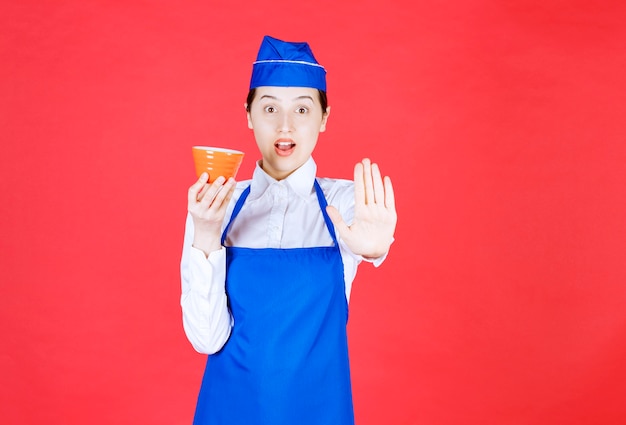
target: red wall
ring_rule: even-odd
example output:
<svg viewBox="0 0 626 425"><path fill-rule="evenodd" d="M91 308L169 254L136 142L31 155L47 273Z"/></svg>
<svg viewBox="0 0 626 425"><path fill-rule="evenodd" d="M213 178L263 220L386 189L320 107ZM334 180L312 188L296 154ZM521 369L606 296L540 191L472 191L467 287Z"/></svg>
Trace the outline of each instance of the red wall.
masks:
<svg viewBox="0 0 626 425"><path fill-rule="evenodd" d="M626 191L626 99L625 8L620 1L396 1L234 2L213 6L204 1L42 2L13 0L0 3L0 281L0 416L5 424L190 424L205 359L185 341L180 319L178 266L186 207L186 190L194 179L190 147L198 143L240 148L248 153L238 177L247 179L258 156L242 110L252 63L263 34L311 43L319 61L327 66L332 115L315 154L322 175L350 178L353 163L365 156L375 159L395 183L399 216L397 238L387 262L378 270L364 264L355 283L349 326L356 411L358 424L626 424Z"/></svg>

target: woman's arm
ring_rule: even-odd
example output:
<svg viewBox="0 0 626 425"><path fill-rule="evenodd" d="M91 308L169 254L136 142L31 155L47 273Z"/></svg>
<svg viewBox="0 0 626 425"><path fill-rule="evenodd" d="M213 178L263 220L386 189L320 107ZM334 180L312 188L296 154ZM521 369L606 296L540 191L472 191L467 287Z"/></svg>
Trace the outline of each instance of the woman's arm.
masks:
<svg viewBox="0 0 626 425"><path fill-rule="evenodd" d="M188 339L196 351L206 354L212 354L220 350L227 341L231 331L232 319L227 304L227 298L225 290L225 249L221 249L211 252L207 258L203 251L192 246L194 228L192 219L189 215L186 225L181 265L181 281L182 285L181 302L184 331Z"/></svg>
<svg viewBox="0 0 626 425"><path fill-rule="evenodd" d="M188 190L188 211L181 263L181 302L184 330L193 347L200 353L211 354L220 351L231 333L232 319L228 308L225 288L225 251L221 246L220 237L225 215L235 188L235 182L232 178L227 181L221 176L212 184L208 184L208 176L205 172Z"/></svg>

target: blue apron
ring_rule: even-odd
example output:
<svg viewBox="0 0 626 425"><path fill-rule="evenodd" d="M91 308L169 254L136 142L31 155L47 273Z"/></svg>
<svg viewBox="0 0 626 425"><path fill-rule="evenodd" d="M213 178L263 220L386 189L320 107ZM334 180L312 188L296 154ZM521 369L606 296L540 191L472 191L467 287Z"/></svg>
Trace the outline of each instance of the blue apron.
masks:
<svg viewBox="0 0 626 425"><path fill-rule="evenodd" d="M200 391L194 421L195 425L354 425L346 329L348 314L342 259L332 223L326 212L327 203L319 184L315 181L315 188L320 208L333 241L333 246L290 249L227 247L226 272L226 289L234 322L231 336L221 351L209 356ZM222 236L222 246L228 232L250 191L249 186L240 196Z"/></svg>

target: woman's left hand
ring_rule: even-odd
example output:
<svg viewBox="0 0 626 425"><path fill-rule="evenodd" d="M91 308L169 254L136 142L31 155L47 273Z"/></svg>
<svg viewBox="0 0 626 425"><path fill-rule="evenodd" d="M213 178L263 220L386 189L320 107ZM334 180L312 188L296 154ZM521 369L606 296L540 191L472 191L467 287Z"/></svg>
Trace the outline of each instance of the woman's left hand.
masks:
<svg viewBox="0 0 626 425"><path fill-rule="evenodd" d="M389 177L382 178L377 164L372 164L369 159L363 159L362 162L356 164L354 170L355 196L355 214L354 221L350 227L345 223L338 210L332 206L327 206L327 211L340 236L353 253L370 259L379 257L387 253L392 242L397 220L393 187Z"/></svg>

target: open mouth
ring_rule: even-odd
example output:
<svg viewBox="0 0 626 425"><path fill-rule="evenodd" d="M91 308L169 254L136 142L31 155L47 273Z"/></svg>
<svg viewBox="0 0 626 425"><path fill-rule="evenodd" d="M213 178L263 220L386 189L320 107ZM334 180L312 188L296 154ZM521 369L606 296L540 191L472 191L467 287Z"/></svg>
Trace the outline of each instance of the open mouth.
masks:
<svg viewBox="0 0 626 425"><path fill-rule="evenodd" d="M292 152L296 145L294 141L289 139L281 139L277 141L276 141L274 145L275 146L275 150L278 154L283 156L288 155Z"/></svg>

